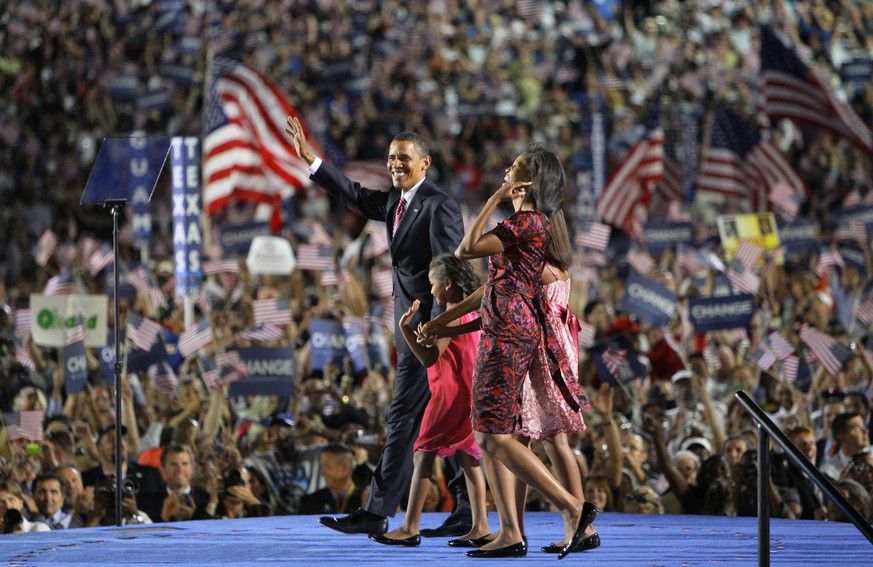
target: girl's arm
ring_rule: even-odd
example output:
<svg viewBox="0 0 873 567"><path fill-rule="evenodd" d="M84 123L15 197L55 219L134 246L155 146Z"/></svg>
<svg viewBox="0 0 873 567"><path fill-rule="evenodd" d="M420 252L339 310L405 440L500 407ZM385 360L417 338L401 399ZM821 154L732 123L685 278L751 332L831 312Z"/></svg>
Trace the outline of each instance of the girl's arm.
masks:
<svg viewBox="0 0 873 567"><path fill-rule="evenodd" d="M436 363L447 347L451 340L450 338L443 338L438 340L432 344L423 344L418 342L416 334L409 325L409 323L414 315L418 310L420 306L420 300L415 300L410 308L401 317L399 321L399 328L403 336L413 353L425 367L429 367Z"/></svg>
<svg viewBox="0 0 873 567"><path fill-rule="evenodd" d="M479 308L483 295L484 286L481 286L462 300L428 322L420 324L418 328L418 334L426 339L431 338L439 338L452 336L477 329L479 324L478 319L477 321L468 323L460 327L465 328L464 331L452 329L453 334L447 334L449 323ZM475 324L476 328L465 329L467 325L472 325Z"/></svg>

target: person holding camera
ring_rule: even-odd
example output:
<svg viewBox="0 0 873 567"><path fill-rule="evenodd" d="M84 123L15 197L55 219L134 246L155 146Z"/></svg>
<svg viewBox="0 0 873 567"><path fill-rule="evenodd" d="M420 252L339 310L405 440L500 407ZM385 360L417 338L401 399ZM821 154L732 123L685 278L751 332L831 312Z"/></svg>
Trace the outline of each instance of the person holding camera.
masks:
<svg viewBox="0 0 873 567"><path fill-rule="evenodd" d="M227 468L224 472L221 480L216 487L213 498L208 504L207 511L216 518L227 519L246 517L264 517L270 514L269 506L260 500L251 490L250 481L251 476L247 467L239 462Z"/></svg>
<svg viewBox="0 0 873 567"><path fill-rule="evenodd" d="M8 481L0 481L0 528L0 533L5 534L51 531L50 527L45 523L40 521L31 521L28 517L28 512L25 507L24 495L18 482Z"/></svg>
<svg viewBox="0 0 873 567"><path fill-rule="evenodd" d="M153 520L144 512L139 510L136 499L139 489L137 482L134 478L130 477L122 479L120 486L116 483L114 475L108 475L100 480L95 488L94 505L93 509L89 515L85 527L108 526L116 525L115 502L117 489L122 491L122 518L121 525L151 524Z"/></svg>
<svg viewBox="0 0 873 567"><path fill-rule="evenodd" d="M191 484L195 461L193 452L189 445L184 445L173 442L164 448L161 457L161 465L164 473L166 494L161 507L160 520L165 522L207 519L211 517L207 510L210 497L208 492L201 488Z"/></svg>

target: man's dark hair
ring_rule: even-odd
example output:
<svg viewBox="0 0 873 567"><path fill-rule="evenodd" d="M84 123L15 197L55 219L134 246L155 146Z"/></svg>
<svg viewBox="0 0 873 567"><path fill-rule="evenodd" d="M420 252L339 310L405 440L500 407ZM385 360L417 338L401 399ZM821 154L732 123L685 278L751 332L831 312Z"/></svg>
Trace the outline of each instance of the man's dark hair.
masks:
<svg viewBox="0 0 873 567"><path fill-rule="evenodd" d="M31 487L31 492L36 492L36 491L41 483L52 480L56 480L60 485L62 492L65 490L66 486L65 482L60 476L53 472L45 472L37 476L33 481Z"/></svg>
<svg viewBox="0 0 873 567"><path fill-rule="evenodd" d="M587 318L593 311L597 306L603 304L603 301L597 299L593 299L588 302L585 306L583 310L583 318Z"/></svg>
<svg viewBox="0 0 873 567"><path fill-rule="evenodd" d="M848 431L848 423L851 419L858 418L862 418L860 414L853 412L847 412L836 415L831 424L832 439L837 440L838 436Z"/></svg>
<svg viewBox="0 0 873 567"><path fill-rule="evenodd" d="M430 155L430 149L429 145L423 136L417 132L409 131L405 131L396 135L393 139L393 141L400 142L412 142L417 152L423 157Z"/></svg>
<svg viewBox="0 0 873 567"><path fill-rule="evenodd" d="M193 450L187 445L174 442L172 442L163 448L160 460L162 467L166 465L166 460L169 454L186 453L191 457L193 464L194 458Z"/></svg>

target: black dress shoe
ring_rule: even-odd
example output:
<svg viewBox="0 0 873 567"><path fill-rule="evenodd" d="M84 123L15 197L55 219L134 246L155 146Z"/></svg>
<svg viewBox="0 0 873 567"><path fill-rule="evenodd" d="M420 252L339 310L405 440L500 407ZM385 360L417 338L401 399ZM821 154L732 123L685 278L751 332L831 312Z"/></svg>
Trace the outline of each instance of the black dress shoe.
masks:
<svg viewBox="0 0 873 567"><path fill-rule="evenodd" d="M484 545L489 542L492 534L469 540L458 539L448 540L447 545L454 547L478 548Z"/></svg>
<svg viewBox="0 0 873 567"><path fill-rule="evenodd" d="M600 546L601 542L598 534L596 533L582 540L576 548L571 552L579 552L594 549ZM563 550L564 546L554 544L542 547L541 551L545 553L558 554Z"/></svg>
<svg viewBox="0 0 873 567"><path fill-rule="evenodd" d="M500 548L489 550L484 550L480 549L466 552L467 557L480 558L524 558L527 554L527 544L523 541L518 543Z"/></svg>
<svg viewBox="0 0 873 567"><path fill-rule="evenodd" d="M407 538L401 539L395 539L389 538L383 535L375 534L370 534L369 538L374 541L381 544L398 546L409 547L414 547L419 546L421 542L421 538L419 534L416 534Z"/></svg>
<svg viewBox="0 0 873 567"><path fill-rule="evenodd" d="M320 518L319 521L322 525L343 533L350 534L380 534L386 532L388 527L388 522L387 518L374 514L362 509L359 509L345 517L337 518L326 516Z"/></svg>
<svg viewBox="0 0 873 567"><path fill-rule="evenodd" d="M583 535L588 526L593 522L599 512L594 505L587 501L583 505L578 526L571 540L567 543L559 554L558 558L562 559L572 552L577 551L581 551L580 547L583 541L588 540ZM598 537L598 546L599 544L599 535Z"/></svg>
<svg viewBox="0 0 873 567"><path fill-rule="evenodd" d="M421 537L456 537L469 533L472 528L472 518L468 516L449 516L443 524L437 528L425 529L420 530Z"/></svg>

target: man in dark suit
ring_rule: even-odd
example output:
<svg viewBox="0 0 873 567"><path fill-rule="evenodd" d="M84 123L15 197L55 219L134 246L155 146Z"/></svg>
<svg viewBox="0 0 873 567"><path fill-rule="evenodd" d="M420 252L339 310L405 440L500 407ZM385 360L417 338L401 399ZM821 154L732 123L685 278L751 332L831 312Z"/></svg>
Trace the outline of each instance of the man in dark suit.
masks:
<svg viewBox="0 0 873 567"><path fill-rule="evenodd" d="M135 490L129 490L124 493L134 492L138 509L144 512L154 521L159 521L163 496L163 482L160 471L155 467L137 465L129 456L125 437L126 433L126 426L122 426L122 480L121 487L126 486L124 481L129 479L128 488L135 486ZM107 483L103 482L109 477L114 478L116 470L115 461L115 424L112 423L101 428L98 434L97 447L100 465L82 472L82 482L85 487L92 486L96 489L108 486L115 486L114 481Z"/></svg>
<svg viewBox="0 0 873 567"><path fill-rule="evenodd" d="M392 262L395 318L395 343L398 355L394 392L389 412L385 445L371 483L369 499L363 508L343 518L322 517L320 523L344 533L382 533L387 531L387 517L393 517L408 487L413 468L412 451L425 407L430 397L426 370L413 354L397 329L397 322L416 298L422 303L411 324L413 328L437 314L428 278L429 264L437 254L455 251L463 235L463 223L458 204L425 176L431 160L428 144L421 135L411 132L398 133L389 146L387 166L394 186L386 192L363 187L311 153L302 126L297 118L289 116L286 129L299 156L308 164L312 179L335 198L373 220L385 222Z"/></svg>
<svg viewBox="0 0 873 567"><path fill-rule="evenodd" d="M362 499L365 487L356 485L352 475L355 464L354 454L351 449L342 445L335 444L323 447L320 457L320 474L325 484L324 488L303 496L300 501L299 514L325 514L345 513L361 507L363 503Z"/></svg>
<svg viewBox="0 0 873 567"><path fill-rule="evenodd" d="M168 522L207 519L211 517L207 510L211 494L199 487L191 485L191 479L194 472L195 457L190 446L173 442L164 448L161 455L161 464L165 478L165 487L164 498L160 505L162 514L157 518L152 519L156 522L160 521Z"/></svg>

